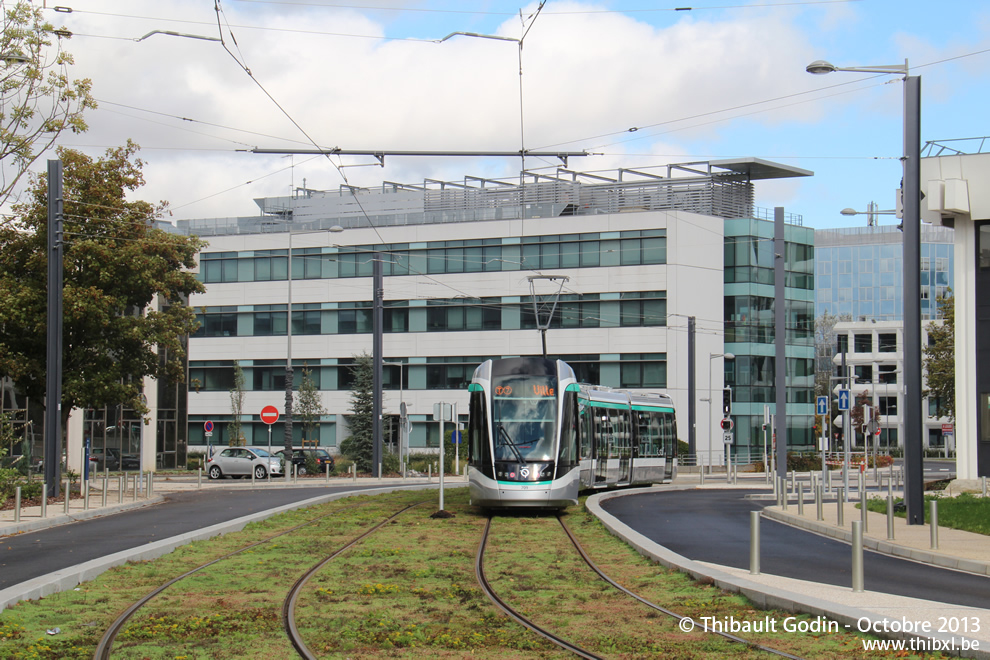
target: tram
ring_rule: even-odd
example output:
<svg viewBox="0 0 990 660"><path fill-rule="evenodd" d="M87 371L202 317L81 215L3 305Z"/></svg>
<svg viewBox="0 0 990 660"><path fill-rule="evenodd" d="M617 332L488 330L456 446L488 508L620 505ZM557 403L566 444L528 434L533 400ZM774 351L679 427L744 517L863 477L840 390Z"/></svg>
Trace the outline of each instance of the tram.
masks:
<svg viewBox="0 0 990 660"><path fill-rule="evenodd" d="M486 508L518 507L561 508L577 504L579 490L660 483L672 480L676 470L676 417L672 400L666 394L634 392L578 383L572 368L566 362L535 357L523 357L484 361L475 371L469 388L470 398L468 433L469 467L468 472L471 504Z"/></svg>

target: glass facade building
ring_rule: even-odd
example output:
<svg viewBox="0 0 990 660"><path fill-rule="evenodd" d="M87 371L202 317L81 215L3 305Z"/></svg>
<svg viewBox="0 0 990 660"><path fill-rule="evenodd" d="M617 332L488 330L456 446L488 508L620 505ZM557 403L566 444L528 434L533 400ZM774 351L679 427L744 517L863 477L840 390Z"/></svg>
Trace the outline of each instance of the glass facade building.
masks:
<svg viewBox="0 0 990 660"><path fill-rule="evenodd" d="M730 219L725 222L724 261L725 352L735 355L734 360L725 361L725 383L732 388L732 411L735 424L733 452L743 460L762 458L765 440L768 452L773 451L763 431L765 407L775 408L775 342L777 330L774 323L774 222L754 219ZM814 358L815 230L788 223L785 227L785 297L786 331L788 447L798 451L814 448Z"/></svg>
<svg viewBox="0 0 990 660"><path fill-rule="evenodd" d="M828 313L855 321L903 321L903 234L896 226L886 225L822 230L815 231L816 261L816 283L815 316ZM953 255L953 231L947 227L921 225L921 313L924 320L938 318L937 300L952 287L954 262Z"/></svg>

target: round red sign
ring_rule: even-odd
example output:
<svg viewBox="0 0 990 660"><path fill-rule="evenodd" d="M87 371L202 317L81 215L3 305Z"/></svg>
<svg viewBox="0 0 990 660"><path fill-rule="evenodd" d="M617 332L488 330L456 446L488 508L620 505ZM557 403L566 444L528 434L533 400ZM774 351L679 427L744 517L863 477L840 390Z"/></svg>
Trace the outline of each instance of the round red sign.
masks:
<svg viewBox="0 0 990 660"><path fill-rule="evenodd" d="M273 406L270 405L263 408L261 412L261 418L263 422L270 425L275 423L279 417L279 413L277 409Z"/></svg>

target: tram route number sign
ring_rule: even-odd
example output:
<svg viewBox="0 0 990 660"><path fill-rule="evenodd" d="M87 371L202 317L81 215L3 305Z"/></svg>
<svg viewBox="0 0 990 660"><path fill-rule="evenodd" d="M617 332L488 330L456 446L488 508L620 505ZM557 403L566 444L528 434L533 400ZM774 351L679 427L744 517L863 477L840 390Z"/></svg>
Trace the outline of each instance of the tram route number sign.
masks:
<svg viewBox="0 0 990 660"><path fill-rule="evenodd" d="M734 440L734 432L730 431L724 431L723 434L723 443L727 445L733 444Z"/></svg>
<svg viewBox="0 0 990 660"><path fill-rule="evenodd" d="M261 419L265 424L271 425L278 421L279 415L278 409L270 405L264 407L261 412Z"/></svg>

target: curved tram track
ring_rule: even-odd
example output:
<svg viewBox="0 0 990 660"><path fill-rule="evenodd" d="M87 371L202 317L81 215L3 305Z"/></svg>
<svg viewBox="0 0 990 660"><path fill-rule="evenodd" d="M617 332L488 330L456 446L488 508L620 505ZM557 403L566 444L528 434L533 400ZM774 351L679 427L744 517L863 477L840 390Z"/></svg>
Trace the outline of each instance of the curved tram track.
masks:
<svg viewBox="0 0 990 660"><path fill-rule="evenodd" d="M573 644L536 624L513 608L494 592L486 578L483 565L485 552L490 532L492 517L489 515L478 549L475 565L476 576L483 592L495 605L511 618L533 632L547 640L583 658L603 660L603 657ZM587 567L612 587L643 604L665 615L680 621L685 617L650 601L622 586L603 572L587 554L559 514L557 520ZM803 660L799 657L770 647L760 645L732 634L713 630L703 624L702 629L706 632L718 635L726 639L776 656L793 660Z"/></svg>

